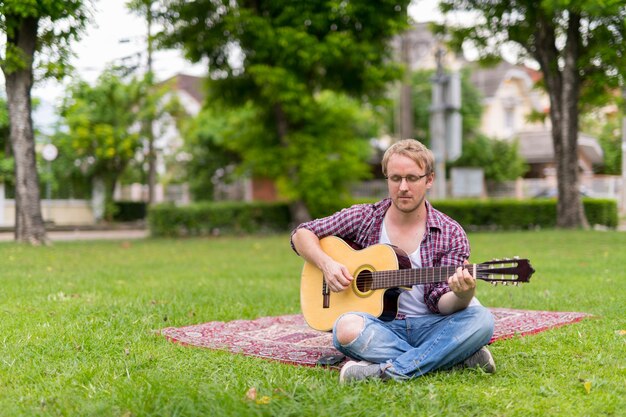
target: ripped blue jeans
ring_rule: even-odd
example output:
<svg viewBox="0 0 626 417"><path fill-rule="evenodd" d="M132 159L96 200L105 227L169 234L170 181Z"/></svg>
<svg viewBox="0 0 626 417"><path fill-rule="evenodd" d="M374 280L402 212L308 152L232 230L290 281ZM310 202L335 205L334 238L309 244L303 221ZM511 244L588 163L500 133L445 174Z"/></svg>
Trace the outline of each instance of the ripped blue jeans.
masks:
<svg viewBox="0 0 626 417"><path fill-rule="evenodd" d="M364 327L358 337L347 345L341 345L336 338L336 329L333 329L333 342L336 349L352 358L381 364L381 368L385 377L402 380L420 376L431 371L450 368L462 362L490 341L494 330L494 320L490 311L482 306L471 306L465 309L449 315L430 314L385 322L367 313L347 313L361 316L364 320Z"/></svg>

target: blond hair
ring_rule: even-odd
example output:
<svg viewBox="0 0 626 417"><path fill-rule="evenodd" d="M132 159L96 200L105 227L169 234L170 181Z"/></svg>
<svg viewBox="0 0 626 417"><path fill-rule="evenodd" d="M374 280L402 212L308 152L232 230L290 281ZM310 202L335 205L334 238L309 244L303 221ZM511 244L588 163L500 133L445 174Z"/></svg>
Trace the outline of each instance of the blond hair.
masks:
<svg viewBox="0 0 626 417"><path fill-rule="evenodd" d="M425 174L431 174L434 170L434 156L431 150L415 139L404 139L392 144L385 152L382 161L382 171L385 176L387 176L387 166L391 156L397 154L405 156L415 161L420 168L425 170Z"/></svg>

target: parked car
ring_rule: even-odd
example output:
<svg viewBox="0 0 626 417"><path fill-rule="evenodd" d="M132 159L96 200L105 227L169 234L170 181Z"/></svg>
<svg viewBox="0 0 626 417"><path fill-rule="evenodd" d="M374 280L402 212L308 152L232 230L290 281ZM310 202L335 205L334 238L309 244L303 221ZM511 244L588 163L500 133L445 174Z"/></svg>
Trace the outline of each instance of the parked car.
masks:
<svg viewBox="0 0 626 417"><path fill-rule="evenodd" d="M558 189L555 187L551 188L547 188L534 195L533 198L556 198L558 195ZM589 191L584 187L580 187L579 192L580 196L583 197L593 197Z"/></svg>

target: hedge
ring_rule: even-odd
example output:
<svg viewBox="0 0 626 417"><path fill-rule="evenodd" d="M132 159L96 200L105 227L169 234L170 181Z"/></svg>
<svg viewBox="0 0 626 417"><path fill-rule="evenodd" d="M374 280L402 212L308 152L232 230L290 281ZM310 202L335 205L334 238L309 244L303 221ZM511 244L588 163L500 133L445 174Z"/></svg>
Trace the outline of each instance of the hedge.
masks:
<svg viewBox="0 0 626 417"><path fill-rule="evenodd" d="M556 199L543 199L521 200L505 199L501 200L456 200L434 201L433 206L456 220L465 228L471 230L484 228L501 229L517 229L550 228L556 227L557 212ZM618 226L618 218L617 201L610 199L597 199L583 198L583 204L589 224L593 226L598 225L614 228Z"/></svg>
<svg viewBox="0 0 626 417"><path fill-rule="evenodd" d="M115 207L115 212L113 216L113 221L123 222L127 222L145 219L147 214L147 205L145 202L123 201L118 201L114 203Z"/></svg>
<svg viewBox="0 0 626 417"><path fill-rule="evenodd" d="M212 203L197 203L187 206L178 207L172 204L158 205L149 209L148 222L152 236L197 236L223 234L245 234L271 232L287 232L293 225L290 214L288 203L210 202ZM552 228L556 226L556 199L537 199L535 200L448 200L432 201L433 206L453 218L468 230L491 229L519 229ZM582 199L589 224L615 228L618 224L617 204L615 200L607 199ZM370 202L359 199L359 203ZM342 206L350 206L351 202Z"/></svg>
<svg viewBox="0 0 626 417"><path fill-rule="evenodd" d="M148 222L150 230L152 236L197 236L223 234L245 234L269 232L280 232L288 230L290 226L290 214L288 204L281 203L206 202L208 203L196 203L186 206L178 207L172 204L164 204L151 207L148 214Z"/></svg>

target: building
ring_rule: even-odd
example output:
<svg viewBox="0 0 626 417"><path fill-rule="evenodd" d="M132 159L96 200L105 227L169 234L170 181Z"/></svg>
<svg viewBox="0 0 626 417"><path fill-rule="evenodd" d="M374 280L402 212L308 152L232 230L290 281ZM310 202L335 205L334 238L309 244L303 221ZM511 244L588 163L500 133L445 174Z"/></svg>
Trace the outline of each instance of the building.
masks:
<svg viewBox="0 0 626 417"><path fill-rule="evenodd" d="M525 67L514 65L502 60L497 66L490 68L476 68L472 73L471 80L483 97L483 112L480 130L487 136L504 140L518 140L520 154L528 163L530 167L527 178L549 178L556 175L550 121L548 115L550 105L546 94L535 87L537 81L541 79L541 73ZM581 132L578 139L578 152L580 173L584 177L593 177L593 166L603 162L603 152L596 138ZM530 118L533 114L538 117Z"/></svg>

